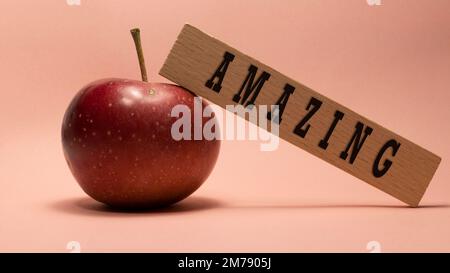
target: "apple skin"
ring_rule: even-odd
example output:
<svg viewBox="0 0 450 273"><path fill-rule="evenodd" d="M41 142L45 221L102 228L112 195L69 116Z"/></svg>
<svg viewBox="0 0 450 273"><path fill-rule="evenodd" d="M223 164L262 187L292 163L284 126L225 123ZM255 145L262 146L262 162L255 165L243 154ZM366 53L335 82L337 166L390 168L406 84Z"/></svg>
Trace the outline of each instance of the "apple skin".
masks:
<svg viewBox="0 0 450 273"><path fill-rule="evenodd" d="M170 116L172 108L179 104L187 105L191 111L192 130L199 125L194 125L194 94L177 85L162 83L152 83L122 79L105 79L91 83L79 91L70 104L64 116L62 127L62 141L65 158L72 173L83 190L95 200L119 208L153 208L167 206L186 198L202 185L213 169L220 151L220 140L174 140L171 135L171 125L179 118ZM210 119L202 117L202 127ZM203 99L203 108L208 105Z"/></svg>

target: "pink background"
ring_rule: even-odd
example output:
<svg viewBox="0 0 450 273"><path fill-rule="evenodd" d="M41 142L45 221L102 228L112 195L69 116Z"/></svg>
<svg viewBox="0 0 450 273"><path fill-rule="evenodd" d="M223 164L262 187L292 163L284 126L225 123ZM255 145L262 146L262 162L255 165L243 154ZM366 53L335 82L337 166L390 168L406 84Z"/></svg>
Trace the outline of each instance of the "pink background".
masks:
<svg viewBox="0 0 450 273"><path fill-rule="evenodd" d="M369 241L378 241L383 252L410 251L450 251L450 170L448 160L450 153L450 15L450 0L381 0L381 6L369 6L365 0L241 1L145 1L81 0L81 6L68 6L65 0L0 0L0 73L1 77L0 122L0 251L67 251L66 244L70 241L79 241L82 251L276 251L333 251L370 252L366 247ZM140 213L124 213L109 211L85 195L72 177L63 158L60 140L60 125L64 111L76 91L90 81L106 77L139 78L140 74L129 29L136 26L141 27L150 80L167 81L157 74L184 22L190 23L269 65L428 149L442 157L442 162L422 202L423 208L413 209L315 157L285 142L274 152L260 152L257 141L224 141L218 163L210 178L194 195L169 210Z"/></svg>

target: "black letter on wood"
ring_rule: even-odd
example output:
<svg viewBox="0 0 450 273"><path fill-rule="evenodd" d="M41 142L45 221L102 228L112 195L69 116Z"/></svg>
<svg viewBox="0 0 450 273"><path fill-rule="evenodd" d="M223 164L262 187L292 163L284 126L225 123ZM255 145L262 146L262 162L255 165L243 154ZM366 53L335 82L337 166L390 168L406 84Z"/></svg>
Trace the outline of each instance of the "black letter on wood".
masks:
<svg viewBox="0 0 450 273"><path fill-rule="evenodd" d="M318 111L322 104L322 101L319 100L313 97L312 97L306 109L307 110L309 110L312 106L312 108L297 125L294 130L294 133L298 135L303 138L305 137L310 127L310 123L303 129L304 126L314 114Z"/></svg>
<svg viewBox="0 0 450 273"><path fill-rule="evenodd" d="M357 123L355 127L356 129L352 137L345 150L341 152L340 157L341 159L346 160L350 148L353 146L349 163L352 165L357 156L359 151L362 147L367 137L367 136L371 134L373 130L371 127L367 126L365 129L364 128L364 123L358 122ZM363 136L361 140L361 135L363 131L363 128L364 130L364 136Z"/></svg>
<svg viewBox="0 0 450 273"><path fill-rule="evenodd" d="M320 147L325 150L328 146L328 142L337 124L344 116L345 115L341 112L337 110L336 111L334 115L334 119L328 131L325 136L319 143L319 147Z"/></svg>
<svg viewBox="0 0 450 273"><path fill-rule="evenodd" d="M222 86L221 85L223 81L224 77L229 65L229 63L233 61L235 56L229 52L225 52L223 57L224 57L223 61L222 62L216 70L212 77L208 80L206 81L205 86L215 91L216 92L220 92ZM213 82L216 77L219 78L217 82L218 83L213 84L215 83Z"/></svg>
<svg viewBox="0 0 450 273"><path fill-rule="evenodd" d="M380 161L382 157L388 148L392 147L392 156L395 156L400 146L400 143L399 143L393 139L391 139L381 148L374 162L373 167L373 175L378 178L383 176L389 169L392 164L392 161L386 159L383 164L384 167L380 170L379 167Z"/></svg>
<svg viewBox="0 0 450 273"><path fill-rule="evenodd" d="M277 101L276 104L278 107L278 115L274 117L274 120L278 122L278 124L281 124L282 118L282 116L288 101L290 95L294 92L295 88L289 84L286 84L284 88L284 92L283 93ZM272 120L272 113L269 111L267 114L267 118L268 120Z"/></svg>
<svg viewBox="0 0 450 273"><path fill-rule="evenodd" d="M265 82L270 78L270 74L264 71L262 73L255 84L254 81L258 69L256 66L250 65L247 76L237 94L234 94L233 101L242 104L248 102L244 106L253 105L259 93ZM253 95L251 99L247 101L248 97L253 93ZM244 94L241 101L241 95L244 89L245 88Z"/></svg>

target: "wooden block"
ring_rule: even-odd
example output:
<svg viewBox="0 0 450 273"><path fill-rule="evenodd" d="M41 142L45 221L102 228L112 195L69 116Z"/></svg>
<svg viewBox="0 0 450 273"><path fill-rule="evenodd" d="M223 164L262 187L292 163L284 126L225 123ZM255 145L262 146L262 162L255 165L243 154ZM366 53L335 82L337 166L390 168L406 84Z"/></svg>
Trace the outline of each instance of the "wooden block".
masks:
<svg viewBox="0 0 450 273"><path fill-rule="evenodd" d="M279 105L281 117L279 131L280 137L385 192L414 207L418 205L440 162L439 157L423 148L303 85L212 37L189 25L185 25L178 37L159 74L220 106L240 104L269 105ZM248 90L249 97L244 96Z"/></svg>

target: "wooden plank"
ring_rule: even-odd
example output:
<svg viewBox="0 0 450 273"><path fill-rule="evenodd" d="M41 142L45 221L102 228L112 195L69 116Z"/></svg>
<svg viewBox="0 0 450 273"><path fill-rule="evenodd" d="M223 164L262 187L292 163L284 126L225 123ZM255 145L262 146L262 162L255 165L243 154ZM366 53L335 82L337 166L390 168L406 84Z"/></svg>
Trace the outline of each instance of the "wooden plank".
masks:
<svg viewBox="0 0 450 273"><path fill-rule="evenodd" d="M438 156L343 106L246 55L190 25L185 25L159 73L163 76L220 106L234 105L238 102L245 105L254 96L259 79L262 86L254 102L254 106L263 105L285 105L279 129L280 137L402 201L414 207L418 205L441 160ZM250 75L255 72L253 80L254 90L248 89L250 95L246 102L244 95L252 79ZM287 102L279 98L285 98L289 94Z"/></svg>

